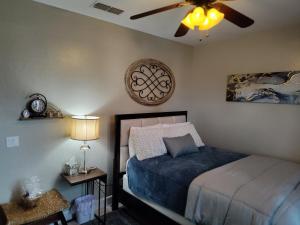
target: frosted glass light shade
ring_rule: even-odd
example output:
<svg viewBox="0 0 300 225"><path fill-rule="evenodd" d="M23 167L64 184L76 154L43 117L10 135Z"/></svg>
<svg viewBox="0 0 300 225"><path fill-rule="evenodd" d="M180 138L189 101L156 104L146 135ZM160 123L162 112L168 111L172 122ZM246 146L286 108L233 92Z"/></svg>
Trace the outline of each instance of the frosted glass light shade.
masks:
<svg viewBox="0 0 300 225"><path fill-rule="evenodd" d="M99 117L89 116L74 116L72 117L71 134L71 139L82 141L88 141L95 140L100 138L100 119Z"/></svg>
<svg viewBox="0 0 300 225"><path fill-rule="evenodd" d="M196 7L193 12L191 17L192 19L192 24L195 26L197 26L201 25L204 21L206 17L205 12L205 10L201 7Z"/></svg>
<svg viewBox="0 0 300 225"><path fill-rule="evenodd" d="M194 25L192 21L192 13L190 13L180 22L183 24L187 27L192 30L194 30Z"/></svg>

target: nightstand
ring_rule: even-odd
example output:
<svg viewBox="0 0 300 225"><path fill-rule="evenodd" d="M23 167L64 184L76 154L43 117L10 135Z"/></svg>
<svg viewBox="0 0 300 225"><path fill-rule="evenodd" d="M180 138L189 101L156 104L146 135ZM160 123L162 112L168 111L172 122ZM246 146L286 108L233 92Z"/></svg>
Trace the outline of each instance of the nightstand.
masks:
<svg viewBox="0 0 300 225"><path fill-rule="evenodd" d="M105 225L106 221L106 211L107 181L107 174L101 170L97 168L87 173L89 174L80 174L76 176L70 176L62 175L63 178L72 186L83 184L85 185L85 193L88 194L94 194L95 188L94 189L95 183L98 188L98 216L96 213L95 217L99 220L98 221ZM100 198L102 192L104 195L104 211L103 218L102 218L100 210L101 210L101 202L100 204L101 199Z"/></svg>

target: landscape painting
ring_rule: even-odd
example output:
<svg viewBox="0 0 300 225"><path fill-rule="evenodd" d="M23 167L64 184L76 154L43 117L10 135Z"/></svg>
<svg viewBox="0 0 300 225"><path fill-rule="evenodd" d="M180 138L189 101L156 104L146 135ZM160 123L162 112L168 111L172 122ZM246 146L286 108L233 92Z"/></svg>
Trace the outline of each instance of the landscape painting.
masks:
<svg viewBox="0 0 300 225"><path fill-rule="evenodd" d="M263 103L286 104L300 104L300 71L291 71L289 72L258 73L248 74L240 74L230 75L228 78L226 100L232 102L246 102Z"/></svg>

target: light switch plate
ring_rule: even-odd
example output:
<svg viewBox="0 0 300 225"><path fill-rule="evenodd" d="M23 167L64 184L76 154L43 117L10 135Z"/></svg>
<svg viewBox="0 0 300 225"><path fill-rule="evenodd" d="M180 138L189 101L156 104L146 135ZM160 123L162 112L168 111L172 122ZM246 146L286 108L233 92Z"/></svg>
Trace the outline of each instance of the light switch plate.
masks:
<svg viewBox="0 0 300 225"><path fill-rule="evenodd" d="M6 147L9 148L19 147L19 136L14 136L12 137L7 137L6 140Z"/></svg>

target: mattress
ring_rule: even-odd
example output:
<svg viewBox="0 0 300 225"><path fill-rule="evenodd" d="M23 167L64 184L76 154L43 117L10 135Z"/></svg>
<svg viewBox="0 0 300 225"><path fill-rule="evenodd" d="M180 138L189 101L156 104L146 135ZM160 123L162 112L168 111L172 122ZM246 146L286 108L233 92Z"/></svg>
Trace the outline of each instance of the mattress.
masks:
<svg viewBox="0 0 300 225"><path fill-rule="evenodd" d="M123 177L123 190L137 198L146 204L158 211L164 215L180 224L185 225L196 225L184 217L164 207L157 204L144 199L137 196L129 189L128 180L128 178L126 174Z"/></svg>

